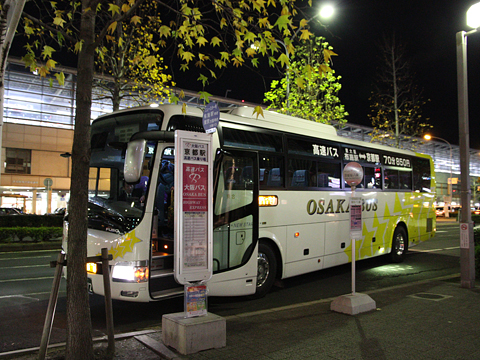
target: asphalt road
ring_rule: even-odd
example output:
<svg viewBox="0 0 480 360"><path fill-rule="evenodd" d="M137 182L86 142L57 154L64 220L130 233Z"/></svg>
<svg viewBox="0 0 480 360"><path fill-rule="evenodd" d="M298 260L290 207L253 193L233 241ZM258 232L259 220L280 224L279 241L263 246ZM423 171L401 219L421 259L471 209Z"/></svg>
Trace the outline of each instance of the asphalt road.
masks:
<svg viewBox="0 0 480 360"><path fill-rule="evenodd" d="M9 253L0 253L0 353L15 350L39 346L54 272L48 265L50 261L56 260L58 252L52 251ZM460 272L459 256L460 256L458 223L439 223L436 237L412 249L403 263L399 264L388 263L383 257L357 262L356 291L362 292L436 277L454 275ZM258 300L251 300L244 298L209 298L208 311L221 316L225 316L289 305L309 301L334 297L351 292L351 266L349 264L285 280L265 297ZM115 332L120 333L139 330L160 323L163 314L183 311L183 302L181 298L152 303L142 304L113 301ZM65 303L65 280L62 279L56 314L50 342L51 344L65 341ZM103 298L98 296L91 296L92 323L95 336L105 335L105 312Z"/></svg>

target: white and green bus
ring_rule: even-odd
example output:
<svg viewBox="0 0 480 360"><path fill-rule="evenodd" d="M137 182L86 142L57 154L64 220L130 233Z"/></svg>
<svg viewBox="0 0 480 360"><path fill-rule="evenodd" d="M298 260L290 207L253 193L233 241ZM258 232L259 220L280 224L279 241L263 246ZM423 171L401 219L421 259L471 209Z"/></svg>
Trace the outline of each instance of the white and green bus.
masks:
<svg viewBox="0 0 480 360"><path fill-rule="evenodd" d="M353 140L338 136L334 127L268 111L257 118L250 107L240 107L222 111L218 128L213 135L214 187L211 199L214 205L213 262L213 278L208 282L209 296L265 296L277 279L283 279L351 262L351 252L349 201L351 189L344 181L342 172L345 164L354 160L363 166L365 180L357 186L356 195L363 200L362 240L356 240L357 260L387 255L394 262L401 262L409 248L434 236L436 230L434 166L431 157L421 154ZM114 259L110 261L112 298L121 300L145 302L183 294L183 288L174 279L173 191L173 180L177 171L174 162L174 131L179 130L203 132L201 107L188 106L183 114L181 105L161 105L155 108L143 107L123 110L100 117L92 123L91 161L88 220L88 256L98 255L105 246ZM129 165L125 161L128 142L143 139L146 146L138 160L143 171L137 183L125 183L124 174ZM87 267L89 291L103 295L103 275L101 263L88 263ZM63 245L68 257L68 240L66 236ZM68 227L68 215L65 222L65 235Z"/></svg>

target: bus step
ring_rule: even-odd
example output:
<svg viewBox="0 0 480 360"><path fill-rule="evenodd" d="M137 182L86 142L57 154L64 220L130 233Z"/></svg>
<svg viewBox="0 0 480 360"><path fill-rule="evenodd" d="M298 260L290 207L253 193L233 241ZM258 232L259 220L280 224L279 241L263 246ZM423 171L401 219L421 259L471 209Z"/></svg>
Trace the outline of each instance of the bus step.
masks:
<svg viewBox="0 0 480 360"><path fill-rule="evenodd" d="M153 273L159 270L169 270L171 273L173 269L173 255L170 255L164 254L160 256L153 256L152 258L150 270Z"/></svg>
<svg viewBox="0 0 480 360"><path fill-rule="evenodd" d="M150 277L150 292L152 297L155 298L162 297L166 297L183 294L184 290L184 287L176 282L174 278L173 272L170 272L170 274L164 274L161 276Z"/></svg>

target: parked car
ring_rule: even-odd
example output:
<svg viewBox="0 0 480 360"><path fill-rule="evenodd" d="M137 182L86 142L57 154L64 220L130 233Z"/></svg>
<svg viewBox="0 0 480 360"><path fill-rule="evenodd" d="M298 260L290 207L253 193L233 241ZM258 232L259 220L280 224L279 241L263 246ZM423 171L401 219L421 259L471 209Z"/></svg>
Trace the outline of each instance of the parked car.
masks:
<svg viewBox="0 0 480 360"><path fill-rule="evenodd" d="M60 208L57 208L53 213L53 215L65 216L66 212L66 208L64 207Z"/></svg>
<svg viewBox="0 0 480 360"><path fill-rule="evenodd" d="M0 208L0 215L20 215L24 214L18 209L14 208L7 208L4 207Z"/></svg>
<svg viewBox="0 0 480 360"><path fill-rule="evenodd" d="M449 215L450 217L454 217L457 216L461 208L461 206L449 206ZM439 217L444 217L445 215L444 206L437 206L436 209L436 216Z"/></svg>

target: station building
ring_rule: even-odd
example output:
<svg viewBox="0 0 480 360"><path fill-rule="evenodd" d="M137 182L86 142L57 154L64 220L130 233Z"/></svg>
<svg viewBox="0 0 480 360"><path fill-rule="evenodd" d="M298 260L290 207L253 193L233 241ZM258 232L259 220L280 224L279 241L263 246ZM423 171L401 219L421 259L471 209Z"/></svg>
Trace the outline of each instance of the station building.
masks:
<svg viewBox="0 0 480 360"><path fill-rule="evenodd" d="M66 78L64 86L59 86L54 78L43 78L30 73L19 59L9 58L5 75L5 96L2 132L1 157L2 163L0 178L1 207L13 207L22 209L26 213L42 214L54 212L57 208L64 208L68 205L71 173L71 161L69 156L72 148L74 127L75 105L76 73L75 69L62 68ZM437 201L441 206L448 193L448 179L453 178L451 204L459 203L460 195L460 185L455 183L460 174L459 147L434 140L427 142L421 139L402 138L401 147L431 155L435 162L437 186ZM335 125L339 135L366 141L372 141L373 128L348 123L344 125ZM92 106L92 120L100 115L112 112L112 105L104 101L95 100L94 94ZM473 185L480 176L480 152L472 149L470 173ZM213 100L218 102L221 107L232 106L255 105L222 97L213 96ZM185 103L196 104L199 100L195 93L186 91ZM122 109L137 104L132 100L126 100L121 105ZM474 187L473 199L477 198Z"/></svg>

